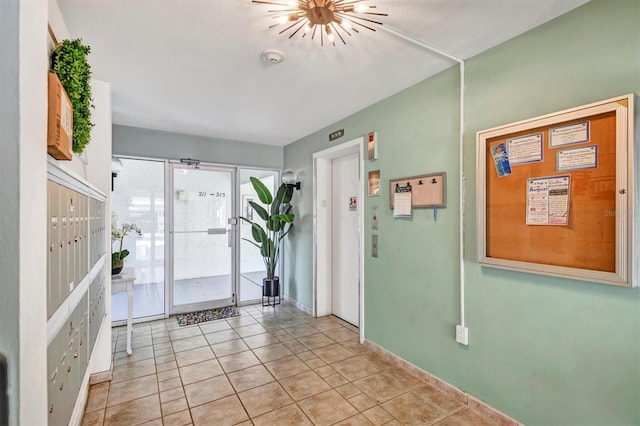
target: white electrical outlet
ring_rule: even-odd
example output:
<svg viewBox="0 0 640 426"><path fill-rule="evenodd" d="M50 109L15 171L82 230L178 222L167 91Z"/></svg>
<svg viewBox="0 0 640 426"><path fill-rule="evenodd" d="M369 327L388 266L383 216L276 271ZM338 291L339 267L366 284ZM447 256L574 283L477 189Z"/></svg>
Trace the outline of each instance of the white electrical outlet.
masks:
<svg viewBox="0 0 640 426"><path fill-rule="evenodd" d="M461 344L465 345L469 345L468 338L468 328L465 326L457 325L456 328L456 341Z"/></svg>

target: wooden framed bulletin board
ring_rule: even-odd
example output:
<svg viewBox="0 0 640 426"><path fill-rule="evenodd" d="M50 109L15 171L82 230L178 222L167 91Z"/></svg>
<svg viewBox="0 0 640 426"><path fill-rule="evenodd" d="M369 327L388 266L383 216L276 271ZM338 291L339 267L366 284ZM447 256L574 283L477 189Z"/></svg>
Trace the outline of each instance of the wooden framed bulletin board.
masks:
<svg viewBox="0 0 640 426"><path fill-rule="evenodd" d="M633 95L627 95L477 132L477 244L478 262L486 266L629 287L635 286L634 229L634 209Z"/></svg>

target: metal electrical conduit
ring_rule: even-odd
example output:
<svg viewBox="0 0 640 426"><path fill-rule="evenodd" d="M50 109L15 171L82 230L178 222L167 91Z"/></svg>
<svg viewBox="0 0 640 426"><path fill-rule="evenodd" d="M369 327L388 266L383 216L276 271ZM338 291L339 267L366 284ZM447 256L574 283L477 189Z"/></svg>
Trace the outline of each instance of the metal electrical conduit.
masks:
<svg viewBox="0 0 640 426"><path fill-rule="evenodd" d="M459 230L459 266L460 298L460 326L465 327L465 282L464 259L464 220L465 198L464 150L464 111L465 73L465 63L463 59L454 56L420 41L399 32L385 25L381 25L376 28L407 41L413 44L447 58L459 64L460 70L460 103L459 142L459 147L460 151L459 162L460 195Z"/></svg>

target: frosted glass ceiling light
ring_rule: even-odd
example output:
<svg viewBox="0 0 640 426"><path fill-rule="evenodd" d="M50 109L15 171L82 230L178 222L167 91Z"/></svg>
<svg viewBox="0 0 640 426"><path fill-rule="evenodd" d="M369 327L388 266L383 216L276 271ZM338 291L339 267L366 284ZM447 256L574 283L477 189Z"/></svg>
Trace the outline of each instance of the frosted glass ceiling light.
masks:
<svg viewBox="0 0 640 426"><path fill-rule="evenodd" d="M377 16L388 16L387 14L370 11L377 6L364 4L364 0L311 0L289 1L274 1L252 0L253 3L264 4L278 7L268 11L277 22L268 28L272 28L287 25L278 34L289 33L290 39L302 30L302 37L306 36L310 31L312 40L319 34L320 44L324 46L325 33L329 42L335 46L335 34L346 45L343 35L351 36L351 31L359 33L357 26L375 31L374 25L381 25L383 23L362 15Z"/></svg>

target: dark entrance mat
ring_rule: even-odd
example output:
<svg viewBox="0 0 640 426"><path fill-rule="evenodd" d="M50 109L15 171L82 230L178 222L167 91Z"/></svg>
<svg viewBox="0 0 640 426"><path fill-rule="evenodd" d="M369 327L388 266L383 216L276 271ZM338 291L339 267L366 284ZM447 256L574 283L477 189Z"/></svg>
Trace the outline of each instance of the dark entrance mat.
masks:
<svg viewBox="0 0 640 426"><path fill-rule="evenodd" d="M204 310L175 315L179 326L183 326L197 324L209 321L233 317L242 315L237 310L232 307L225 307L223 308Z"/></svg>

